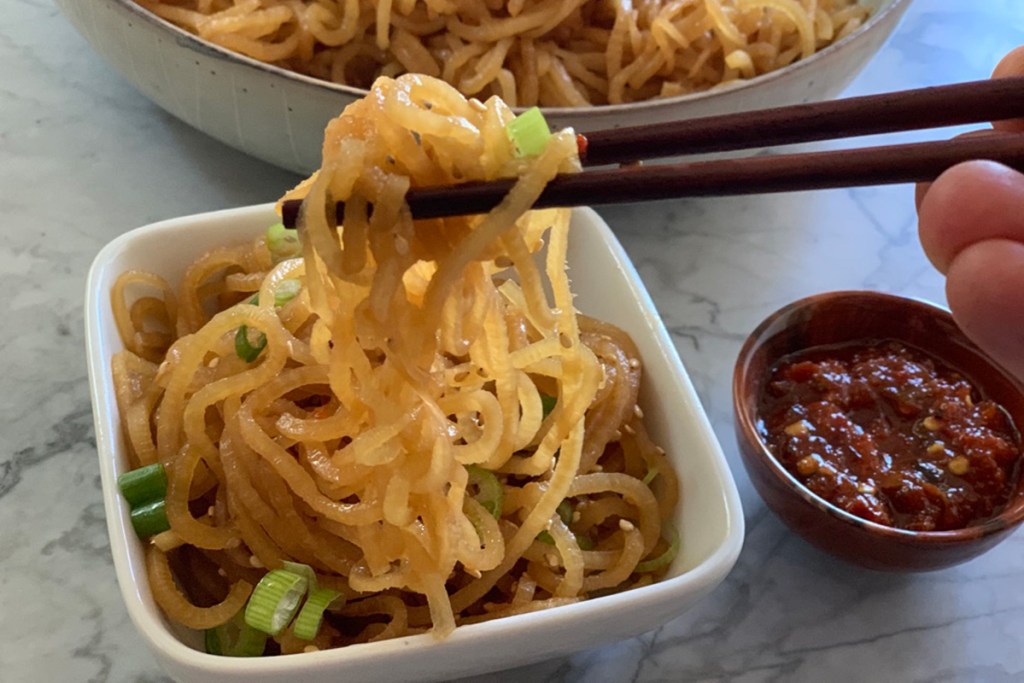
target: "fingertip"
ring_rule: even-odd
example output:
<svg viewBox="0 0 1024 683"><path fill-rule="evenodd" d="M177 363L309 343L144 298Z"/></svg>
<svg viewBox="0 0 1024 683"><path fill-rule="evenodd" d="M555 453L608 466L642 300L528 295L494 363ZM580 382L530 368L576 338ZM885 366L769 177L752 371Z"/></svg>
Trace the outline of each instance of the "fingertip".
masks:
<svg viewBox="0 0 1024 683"><path fill-rule="evenodd" d="M1003 78L1024 75L1024 46L1019 46L1008 53L999 63L995 68L992 75L993 78Z"/></svg>
<svg viewBox="0 0 1024 683"><path fill-rule="evenodd" d="M923 202L932 185L930 182L923 182L917 184L915 188L915 205L917 210L920 211Z"/></svg>
<svg viewBox="0 0 1024 683"><path fill-rule="evenodd" d="M955 166L941 175L924 194L919 207L919 235L926 255L940 272L946 273L952 260L967 246L985 239L1004 238L1024 243L1024 176L1009 168L991 161L972 161Z"/></svg>
<svg viewBox="0 0 1024 683"><path fill-rule="evenodd" d="M1006 239L990 239L970 245L955 257L949 267L946 290L949 303L955 319L966 335L997 362L1020 379L1024 379L1024 326L1014 323L1024 319L1024 297L1018 295L1024 290L1024 244Z"/></svg>
<svg viewBox="0 0 1024 683"><path fill-rule="evenodd" d="M996 67L992 74L992 78L1002 78L1024 76L1024 45L1008 53ZM1024 132L1024 119L1013 119L1015 120L993 122L993 127L997 130L1009 132Z"/></svg>

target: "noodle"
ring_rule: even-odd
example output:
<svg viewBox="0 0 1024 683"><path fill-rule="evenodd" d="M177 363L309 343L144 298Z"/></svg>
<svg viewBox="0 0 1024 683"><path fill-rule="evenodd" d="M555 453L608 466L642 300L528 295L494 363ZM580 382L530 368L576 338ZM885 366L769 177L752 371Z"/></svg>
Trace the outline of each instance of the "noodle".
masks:
<svg viewBox="0 0 1024 683"><path fill-rule="evenodd" d="M418 76L378 80L370 96L350 106L327 127L322 169L285 197L303 197L299 231L302 257L276 261L269 238L210 252L189 267L176 294L157 276L131 271L120 276L111 296L125 348L112 363L132 466L161 462L168 472L166 507L170 528L146 552L155 598L170 620L196 628L213 628L233 618L263 574L287 561L303 562L350 599L315 637L318 649L430 631L440 638L464 624L575 602L601 592L643 585L667 571L667 560L652 573L637 566L662 556L679 489L667 457L647 436L637 400L642 374L637 349L624 331L576 313L566 271L568 211L527 211L552 176L578 168L573 132L554 133L538 157L517 158L504 128L513 115L501 100L468 101L443 81ZM486 215L413 222L403 198L410 185L517 177L505 201ZM280 652L300 652L306 643L287 630L275 638ZM334 225L335 202L346 202L344 227ZM237 349L258 337L261 345L250 358ZM502 495L486 494L488 480Z"/></svg>
<svg viewBox="0 0 1024 683"><path fill-rule="evenodd" d="M368 89L377 77L416 73L442 78L468 96L501 96L510 106L582 106L625 103L697 92L740 79L750 79L804 58L855 30L866 20L871 10L858 0L517 0L485 3L461 0L135 0L155 14L214 43L264 62L337 83Z"/></svg>

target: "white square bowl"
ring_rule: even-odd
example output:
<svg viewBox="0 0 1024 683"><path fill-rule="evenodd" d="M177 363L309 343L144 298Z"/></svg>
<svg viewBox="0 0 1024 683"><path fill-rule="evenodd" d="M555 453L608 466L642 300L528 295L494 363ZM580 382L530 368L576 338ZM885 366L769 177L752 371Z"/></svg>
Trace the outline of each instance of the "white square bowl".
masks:
<svg viewBox="0 0 1024 683"><path fill-rule="evenodd" d="M629 332L639 348L645 370L641 402L652 436L666 449L681 479L681 498L675 522L682 538L681 550L665 579L653 585L567 606L460 627L443 642L421 635L306 654L249 659L218 657L201 651L201 637L169 625L150 594L141 544L131 528L128 506L119 494L115 479L128 465L110 370L110 358L123 348L112 317L109 293L118 275L131 268L155 272L176 286L188 264L214 247L253 238L277 220L271 204L178 218L136 229L112 241L96 257L88 277L85 314L88 363L103 491L114 566L129 616L168 673L179 680L202 682L262 682L294 677L308 683L347 680L386 680L390 682L447 679L522 665L641 634L674 618L713 590L733 567L743 541L743 519L736 487L720 447L661 320L635 269L608 226L590 208L573 211L568 260L579 311L615 324Z"/></svg>

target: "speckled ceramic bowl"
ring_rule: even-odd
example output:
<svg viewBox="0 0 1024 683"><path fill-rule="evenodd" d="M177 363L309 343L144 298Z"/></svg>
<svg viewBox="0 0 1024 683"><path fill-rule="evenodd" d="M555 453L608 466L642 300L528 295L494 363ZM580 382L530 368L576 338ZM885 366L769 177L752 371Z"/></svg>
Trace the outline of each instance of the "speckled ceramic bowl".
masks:
<svg viewBox="0 0 1024 683"><path fill-rule="evenodd" d="M206 42L160 19L129 0L56 0L57 5L97 52L140 91L171 114L227 144L280 167L307 174L319 166L324 126L345 107L365 94L364 90L322 81L262 63ZM706 92L629 104L578 108L545 108L545 115L554 128L571 126L583 131L693 118L832 98L842 91L880 48L897 25L911 0L862 0L876 9L872 17L853 33L807 59L752 80Z"/></svg>
<svg viewBox="0 0 1024 683"><path fill-rule="evenodd" d="M948 311L926 302L879 293L854 291L825 293L794 302L767 317L748 337L736 362L733 386L736 434L746 471L765 503L794 531L821 549L854 563L874 569L901 571L920 571L938 569L964 562L994 547L1024 521L1024 482L1019 481L1016 494L1000 514L980 524L954 531L914 532L869 522L833 505L810 492L775 458L758 432L757 403L770 368L782 357L807 348L870 340L895 339L923 351L963 373L982 394L1005 407L1018 427L1024 426L1024 387L991 361L959 330Z"/></svg>

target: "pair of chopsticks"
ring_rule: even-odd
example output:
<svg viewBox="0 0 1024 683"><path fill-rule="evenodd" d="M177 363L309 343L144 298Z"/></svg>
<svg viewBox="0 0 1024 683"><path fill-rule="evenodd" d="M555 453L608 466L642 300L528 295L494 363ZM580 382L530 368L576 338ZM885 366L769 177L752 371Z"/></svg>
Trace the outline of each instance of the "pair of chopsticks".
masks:
<svg viewBox="0 0 1024 683"><path fill-rule="evenodd" d="M611 204L675 198L751 194L929 181L960 162L986 158L1024 171L1024 135L997 132L951 140L817 152L647 166L637 165L642 160L703 153L719 152L1012 119L1024 117L1024 76L904 91L673 122L598 131L579 136L581 160L586 167L619 164L623 166L559 175L550 182L533 208ZM414 218L421 219L486 212L498 205L514 184L515 178L435 187L411 188L406 197ZM301 200L283 203L283 221L288 228L297 225ZM340 224L344 214L343 203L335 210Z"/></svg>

